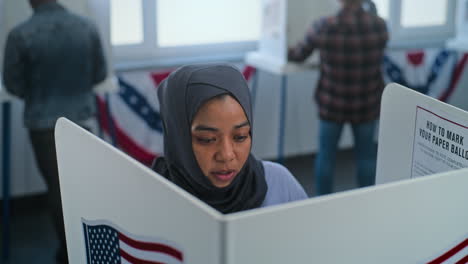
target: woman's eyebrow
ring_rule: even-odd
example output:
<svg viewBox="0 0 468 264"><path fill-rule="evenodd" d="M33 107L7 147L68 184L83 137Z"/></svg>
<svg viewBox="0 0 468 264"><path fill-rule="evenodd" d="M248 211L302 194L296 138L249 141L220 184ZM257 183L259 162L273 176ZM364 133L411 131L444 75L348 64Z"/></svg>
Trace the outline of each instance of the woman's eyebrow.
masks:
<svg viewBox="0 0 468 264"><path fill-rule="evenodd" d="M212 127L211 127L204 125L198 125L193 129L196 131L210 131L215 132L219 131L219 129Z"/></svg>
<svg viewBox="0 0 468 264"><path fill-rule="evenodd" d="M251 125L249 123L249 121L246 121L238 125L236 125L235 124L234 129L238 129L243 127Z"/></svg>
<svg viewBox="0 0 468 264"><path fill-rule="evenodd" d="M220 130L217 128L204 125L198 125L192 130L197 131L204 131L217 132ZM232 128L237 129L247 126L250 126L249 121L245 121L240 124L236 125Z"/></svg>

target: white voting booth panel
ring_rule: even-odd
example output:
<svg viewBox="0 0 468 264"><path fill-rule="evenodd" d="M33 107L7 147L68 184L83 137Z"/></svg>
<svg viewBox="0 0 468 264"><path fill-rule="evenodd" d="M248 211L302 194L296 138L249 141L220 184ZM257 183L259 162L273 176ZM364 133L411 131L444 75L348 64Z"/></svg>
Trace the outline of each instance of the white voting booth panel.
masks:
<svg viewBox="0 0 468 264"><path fill-rule="evenodd" d="M222 250L222 242L221 229L223 223L220 219L221 214L188 194L142 165L93 135L64 119L59 119L56 128L56 141L63 208L69 258L73 264L92 263L87 261L86 246L83 227L83 221L102 221L109 222L120 228L125 232L138 237L145 237L165 241L175 245L183 254L185 263L220 263Z"/></svg>
<svg viewBox="0 0 468 264"><path fill-rule="evenodd" d="M308 28L313 22L322 17L334 14L339 8L339 1L333 0L296 0L292 1L284 0L262 0L262 27L257 51L248 54L246 58L246 62L256 67L280 74L300 70L300 67L294 64L288 63L287 56L288 47L303 39Z"/></svg>
<svg viewBox="0 0 468 264"><path fill-rule="evenodd" d="M86 261L86 245L84 236L83 219L109 223L139 237L155 238L173 245L183 253L185 263L244 263L282 263L427 263L443 254L468 238L468 212L467 208L468 170L459 170L436 175L392 183L266 208L225 215L220 214L184 191L94 136L65 119L60 119L56 128L56 139L67 242L71 263L91 263ZM466 256L468 252L468 242L465 246L459 249L455 257Z"/></svg>
<svg viewBox="0 0 468 264"><path fill-rule="evenodd" d="M381 264L408 263L427 263L468 238L468 197L466 191L468 187L468 169L443 174L356 190L281 206L227 216L226 244L229 263L377 263ZM468 255L468 244L465 240L465 247L460 254Z"/></svg>
<svg viewBox="0 0 468 264"><path fill-rule="evenodd" d="M382 97L382 101L379 132L379 141L376 180L376 184L428 175L468 167L468 112L455 107L397 84L389 84L385 89Z"/></svg>

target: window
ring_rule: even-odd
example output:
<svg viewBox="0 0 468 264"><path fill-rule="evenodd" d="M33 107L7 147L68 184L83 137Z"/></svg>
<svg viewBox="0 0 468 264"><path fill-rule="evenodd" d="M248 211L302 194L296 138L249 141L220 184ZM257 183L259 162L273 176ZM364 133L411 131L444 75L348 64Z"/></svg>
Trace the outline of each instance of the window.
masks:
<svg viewBox="0 0 468 264"><path fill-rule="evenodd" d="M379 16L381 16L383 19L388 20L390 14L389 9L390 0L374 0L373 2L375 3Z"/></svg>
<svg viewBox="0 0 468 264"><path fill-rule="evenodd" d="M167 47L197 45L218 43L233 42L254 41L259 38L260 29L259 25L260 15L260 8L258 1L246 0L227 1L213 0L199 0L195 1L179 0L171 0L169 1L159 1L156 14L157 26L157 34L158 46ZM177 19L173 18L177 13Z"/></svg>
<svg viewBox="0 0 468 264"><path fill-rule="evenodd" d="M418 27L423 27L442 26L447 23L447 12L448 2L439 0L440 1L414 0L403 0L401 10L401 26L405 28ZM424 12L422 12L421 8L424 8Z"/></svg>
<svg viewBox="0 0 468 264"><path fill-rule="evenodd" d="M218 0L199 0L195 1L179 0L110 0L111 40L117 61L130 59L141 60L156 60L161 61L165 59L197 57L236 56L240 56L246 51L255 49L260 33L261 0L238 0L234 1Z"/></svg>
<svg viewBox="0 0 468 264"><path fill-rule="evenodd" d="M143 24L142 1L116 0L112 0L111 9L111 41L113 45L124 45L139 44L143 43Z"/></svg>
<svg viewBox="0 0 468 264"><path fill-rule="evenodd" d="M417 42L417 44L431 42L442 42L451 37L454 32L455 4L455 0L373 0L377 8L379 15L386 20L391 34L391 43L397 44Z"/></svg>
<svg viewBox="0 0 468 264"><path fill-rule="evenodd" d="M180 0L105 0L109 6L111 40L116 62L133 60L140 61L144 60L163 63L179 58L179 62L186 63L188 58L195 60L200 58L223 59L229 56L239 58L247 51L256 49L256 41L260 37L261 9L262 0L198 0L194 1ZM455 0L373 0L380 16L384 18L387 22L391 38L390 45L429 45L426 43L441 43L454 35ZM100 2L104 0L93 0Z"/></svg>

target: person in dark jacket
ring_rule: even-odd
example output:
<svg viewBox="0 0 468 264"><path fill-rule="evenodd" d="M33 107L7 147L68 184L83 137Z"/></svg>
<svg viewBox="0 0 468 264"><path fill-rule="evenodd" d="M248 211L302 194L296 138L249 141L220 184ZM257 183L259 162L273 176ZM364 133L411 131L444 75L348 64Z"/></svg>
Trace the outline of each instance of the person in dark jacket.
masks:
<svg viewBox="0 0 468 264"><path fill-rule="evenodd" d="M59 237L60 244L57 254L57 263L68 263L57 168L54 137L54 126L57 119L63 116L85 127L92 120L96 111L95 99L92 87L106 78L107 69L99 35L96 26L87 19L71 13L54 0L29 0L34 12L28 20L15 27L8 35L5 49L3 69L3 80L7 91L24 100L24 123L28 131L39 169L47 185L49 205L55 228Z"/></svg>

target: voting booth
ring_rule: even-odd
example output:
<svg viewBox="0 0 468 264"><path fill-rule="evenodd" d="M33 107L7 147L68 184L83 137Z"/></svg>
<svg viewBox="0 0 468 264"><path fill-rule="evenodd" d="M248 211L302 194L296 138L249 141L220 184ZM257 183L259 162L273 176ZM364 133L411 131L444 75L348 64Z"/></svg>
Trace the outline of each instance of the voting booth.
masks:
<svg viewBox="0 0 468 264"><path fill-rule="evenodd" d="M305 63L298 63L288 62L287 54L289 47L303 40L308 29L314 22L324 17L336 14L340 7L340 2L336 0L296 0L292 1L282 0L262 0L261 28L257 51L249 52L245 57L245 63L256 68L258 72L262 71L278 76L279 91L272 87L270 93L278 94L278 101L273 103L278 105L278 117L277 161L282 162L286 153L285 140L291 135L286 135L287 131L286 126L288 114L286 109L291 109L288 105L297 103L297 101L288 100L289 96L301 89L289 80L289 76L305 73L312 77L301 83L307 85L307 89L312 91L308 94L313 94L313 89L319 76L319 54L316 50ZM317 137L317 129L313 129L308 135L307 142L307 152L316 152L318 148ZM345 126L339 145L340 149L352 146L351 127ZM316 125L318 121L318 115L313 107L310 117L307 121ZM258 101L256 94L257 89L255 81L252 87L252 97Z"/></svg>
<svg viewBox="0 0 468 264"><path fill-rule="evenodd" d="M65 227L70 263L149 263L202 263L207 264L264 263L439 263L446 259L459 260L468 255L468 214L467 205L468 170L459 170L356 190L270 207L223 215L159 175L93 135L65 119L59 119L55 131Z"/></svg>
<svg viewBox="0 0 468 264"><path fill-rule="evenodd" d="M456 0L457 9L456 10L456 28L455 37L451 39L446 43L448 47L456 50L467 51L468 39L468 0Z"/></svg>
<svg viewBox="0 0 468 264"><path fill-rule="evenodd" d="M429 175L468 167L468 112L455 107L397 84L389 84L385 89L382 97L382 101L379 132L379 140L376 179L377 184Z"/></svg>
<svg viewBox="0 0 468 264"><path fill-rule="evenodd" d="M304 39L305 34L309 26L315 21L325 16L333 15L339 8L339 1L333 0L297 0L293 1L281 0L262 0L262 13L261 34L258 43L258 50L250 53L246 56L246 63L274 73L283 73L297 71L300 67L296 64L288 63L287 55L288 47L291 46ZM318 56L312 58L316 64Z"/></svg>

